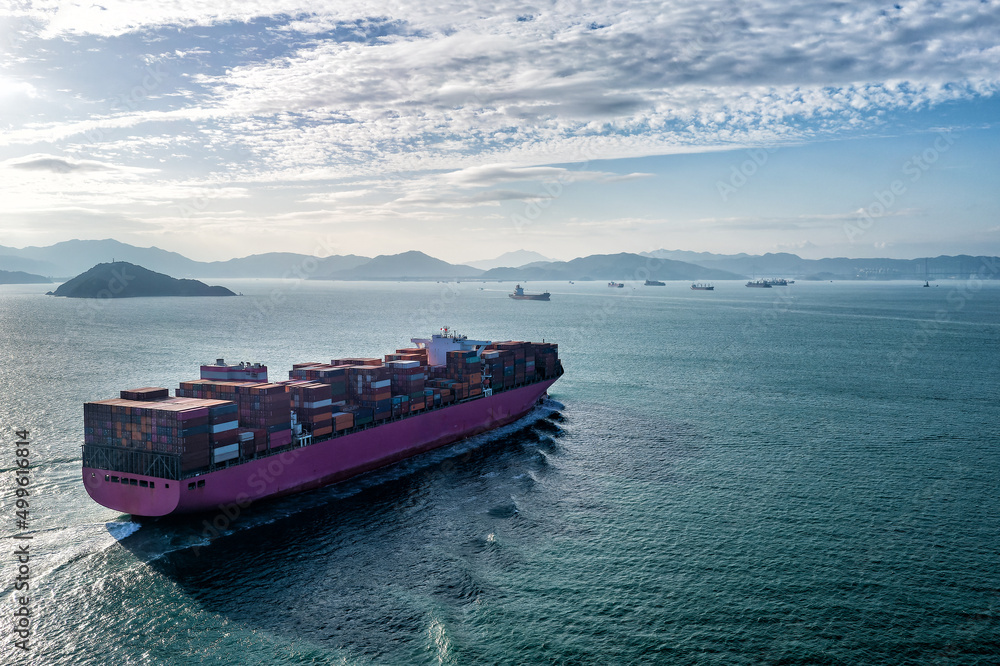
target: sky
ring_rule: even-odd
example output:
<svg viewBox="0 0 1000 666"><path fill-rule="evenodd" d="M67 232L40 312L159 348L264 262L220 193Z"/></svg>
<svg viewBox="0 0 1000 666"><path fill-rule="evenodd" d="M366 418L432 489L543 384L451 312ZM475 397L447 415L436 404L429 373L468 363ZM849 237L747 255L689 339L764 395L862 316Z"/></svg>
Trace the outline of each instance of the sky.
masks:
<svg viewBox="0 0 1000 666"><path fill-rule="evenodd" d="M474 1L304 3L291 0L230 2L103 0L99 3L11 2L0 11L0 245L23 247L80 238L106 238L172 250L198 260L221 260L269 251L376 256L417 249L450 262L478 260L525 248L559 260L598 253L675 249L727 253L794 252L808 258L836 256L909 258L942 254L1000 254L1000 0L787 3L776 0L597 3L585 1L491 4Z"/></svg>

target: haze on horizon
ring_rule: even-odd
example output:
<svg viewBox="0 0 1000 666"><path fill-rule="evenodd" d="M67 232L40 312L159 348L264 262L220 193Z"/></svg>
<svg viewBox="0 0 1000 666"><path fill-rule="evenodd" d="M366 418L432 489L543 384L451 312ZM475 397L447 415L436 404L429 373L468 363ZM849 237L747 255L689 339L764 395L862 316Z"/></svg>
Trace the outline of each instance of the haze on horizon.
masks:
<svg viewBox="0 0 1000 666"><path fill-rule="evenodd" d="M502 9L478 3L341 3L323 7L286 0L257 1L219 6L185 0L167 4L118 0L85 6L44 1L1 9L0 120L0 246L46 245L73 238L114 239L212 261L272 251L375 256L414 249L457 264L525 248L559 260L599 253L669 249L733 253L794 252L804 257L913 257L944 254L1000 254L1000 102L1000 0L853 4L823 2L795 8L779 2L635 2L620 10L599 3L557 2Z"/></svg>

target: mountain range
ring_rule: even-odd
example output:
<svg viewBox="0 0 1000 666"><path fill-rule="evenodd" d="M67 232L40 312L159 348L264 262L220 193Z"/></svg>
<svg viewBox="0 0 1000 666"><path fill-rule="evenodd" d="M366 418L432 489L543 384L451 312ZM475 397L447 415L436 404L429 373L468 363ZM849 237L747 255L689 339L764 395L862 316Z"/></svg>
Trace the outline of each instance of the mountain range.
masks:
<svg viewBox="0 0 1000 666"><path fill-rule="evenodd" d="M0 284L29 284L50 283L54 281L49 278L20 271L12 271L0 270Z"/></svg>
<svg viewBox="0 0 1000 666"><path fill-rule="evenodd" d="M176 277L203 278L288 278L349 280L454 279L529 280L718 280L757 277L783 277L801 279L914 279L967 277L983 268L990 278L1000 277L997 257L945 256L924 259L848 258L805 259L790 253L770 253L762 255L705 253L663 249L643 254L627 253L592 255L567 261L550 260L537 253L521 250L492 259L452 264L417 251L371 257L343 254L321 258L302 254L278 252L252 255L225 261L201 262L155 247L141 248L109 239L101 240L71 240L44 247L17 248L0 246L0 270L17 271L64 280L103 262L125 261Z"/></svg>
<svg viewBox="0 0 1000 666"><path fill-rule="evenodd" d="M553 262L557 260L545 256L537 252L522 250L507 252L494 259L472 261L464 262L468 265L485 271L496 268L505 267L518 267L537 262Z"/></svg>
<svg viewBox="0 0 1000 666"><path fill-rule="evenodd" d="M653 279L660 280L716 280L741 279L740 275L723 270L667 259L647 257L629 253L594 255L579 258L566 262L535 262L519 268L496 268L485 272L480 277L484 279L519 280L620 280L624 279L639 280Z"/></svg>
<svg viewBox="0 0 1000 666"><path fill-rule="evenodd" d="M963 255L913 259L867 258L842 258L804 259L792 253L769 253L762 255L735 254L731 255L665 250L660 249L643 255L693 263L705 267L728 271L749 277L779 277L809 279L932 279L967 278L985 268L984 272L994 279L1000 278L997 257Z"/></svg>

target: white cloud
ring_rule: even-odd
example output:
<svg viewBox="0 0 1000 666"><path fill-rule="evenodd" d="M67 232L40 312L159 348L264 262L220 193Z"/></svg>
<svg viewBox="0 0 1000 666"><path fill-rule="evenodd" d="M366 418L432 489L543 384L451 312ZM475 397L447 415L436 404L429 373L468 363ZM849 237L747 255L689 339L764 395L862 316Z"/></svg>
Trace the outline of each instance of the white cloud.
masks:
<svg viewBox="0 0 1000 666"><path fill-rule="evenodd" d="M48 154L33 154L23 157L10 159L0 162L0 169L14 169L22 171L46 172L58 174L87 174L95 172L113 172L120 176L136 176L142 174L155 173L154 169L134 167L128 167L92 160L80 160Z"/></svg>
<svg viewBox="0 0 1000 666"><path fill-rule="evenodd" d="M727 2L687 3L635 2L619 13L577 2L560 3L541 11L497 11L494 7L441 2L433 5L343 3L334 10L281 1L214 6L182 1L172 4L115 2L105 10L56 4L34 11L51 36L63 32L115 35L167 25L212 25L285 15L284 32L313 35L351 24L363 36L375 26L393 26L384 36L358 41L311 40L289 54L192 76L209 94L178 109L117 114L17 128L7 134L7 142L27 142L151 124L193 122L216 131L254 153L249 167L265 172L332 167L347 175L390 170L454 169L491 162L508 162L522 166L648 155L759 143L784 143L875 123L880 110L904 109L994 93L1000 81L1000 55L993 36L1000 25L996 4L953 0L942 6L917 3L904 8L817 3L794 8L768 0L733 5Z"/></svg>
<svg viewBox="0 0 1000 666"><path fill-rule="evenodd" d="M1000 85L1000 3L969 0L917 0L896 6L818 2L792 6L772 0L635 1L620 9L574 0L505 9L491 4L436 0L429 3L374 3L352 0L321 7L296 0L251 0L239 3L112 1L88 6L46 0L0 11L17 22L26 46L12 55L1 82L14 81L3 101L31 99L31 111L9 118L0 139L1 169L14 178L0 187L4 213L71 206L147 212L170 201L211 201L189 217L231 224L223 208L280 190L296 215L331 214L363 218L435 220L436 209L468 209L484 215L509 201L537 201L554 196L543 184L587 182L599 187L650 177L598 161L790 144L879 130L890 114L995 95ZM104 56L146 40L149 52L129 55L142 63L133 78L88 97L54 74L77 60L100 72ZM824 222L809 216L702 221L707 226L800 228ZM259 32L248 31L253 21L267 23ZM155 86L139 86L154 70Z"/></svg>

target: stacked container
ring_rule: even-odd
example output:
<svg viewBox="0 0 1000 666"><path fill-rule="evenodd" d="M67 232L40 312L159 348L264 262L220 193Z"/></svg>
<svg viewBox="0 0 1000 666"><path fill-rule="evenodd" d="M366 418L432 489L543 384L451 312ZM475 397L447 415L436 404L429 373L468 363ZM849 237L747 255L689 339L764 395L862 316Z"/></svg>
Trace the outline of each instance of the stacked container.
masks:
<svg viewBox="0 0 1000 666"><path fill-rule="evenodd" d="M374 420L374 410L370 407L363 407L355 403L348 402L343 409L343 413L333 415L336 423L343 417L345 418L349 416L354 426L361 426L371 424Z"/></svg>
<svg viewBox="0 0 1000 666"><path fill-rule="evenodd" d="M257 449L257 440L261 441L266 450L266 432L262 430L255 430L241 427L237 429L237 437L240 447L240 453L243 458L253 458Z"/></svg>
<svg viewBox="0 0 1000 666"><path fill-rule="evenodd" d="M331 385L318 382L294 382L287 385L292 400L292 409L295 413L299 422L316 438L322 438L330 435L333 431L333 414Z"/></svg>
<svg viewBox="0 0 1000 666"><path fill-rule="evenodd" d="M125 390L120 392L121 399L136 401L146 401L157 400L169 397L169 390L165 388L153 387L145 387L137 389Z"/></svg>
<svg viewBox="0 0 1000 666"><path fill-rule="evenodd" d="M482 394L482 362L477 352L473 350L464 351L449 351L446 355L446 370L447 378L456 381L454 388L456 399L460 400Z"/></svg>
<svg viewBox="0 0 1000 666"><path fill-rule="evenodd" d="M407 348L405 349L397 349L395 353L385 355L385 361L401 360L405 361L412 360L418 361L423 366L428 365L428 350L424 348Z"/></svg>
<svg viewBox="0 0 1000 666"><path fill-rule="evenodd" d="M246 429L262 431L261 436L254 438L256 451L261 452L285 446L291 443L291 405L290 398L284 386L279 384L265 384L250 382L219 382L208 380L199 380L190 382L182 382L176 392L178 396L228 400L238 404L238 426Z"/></svg>
<svg viewBox="0 0 1000 666"><path fill-rule="evenodd" d="M235 410L236 405L227 401L165 397L155 400L141 400L117 399L84 403L85 443L128 450L141 451L181 457L181 471L189 471L209 466L213 442L210 422L212 414ZM150 388L121 392L127 394L151 395ZM154 389L158 393L167 389Z"/></svg>
<svg viewBox="0 0 1000 666"><path fill-rule="evenodd" d="M343 358L341 359L334 359L330 362L332 366L382 366L382 360L377 358Z"/></svg>
<svg viewBox="0 0 1000 666"><path fill-rule="evenodd" d="M426 381L425 402L428 399L427 390L432 392L430 395L433 400L433 405L445 405L455 401L460 383L455 380L449 379L431 379Z"/></svg>
<svg viewBox="0 0 1000 666"><path fill-rule="evenodd" d="M284 385L276 384L261 384L247 387L240 395L239 406L240 425L253 429L262 429L267 432L269 449L273 450L289 445L292 439L291 424L291 401Z"/></svg>
<svg viewBox="0 0 1000 666"><path fill-rule="evenodd" d="M533 343L536 375L542 378L550 378L556 376L558 365L558 345L551 343Z"/></svg>
<svg viewBox="0 0 1000 666"><path fill-rule="evenodd" d="M227 404L210 407L208 419L209 437L209 444L212 451L212 462L215 464L239 458L240 454L238 426L238 405L228 401Z"/></svg>
<svg viewBox="0 0 1000 666"><path fill-rule="evenodd" d="M331 389L331 404L337 406L342 405L347 398L347 367L315 363L313 364L296 364L289 373L290 379L306 379L329 385Z"/></svg>
<svg viewBox="0 0 1000 666"><path fill-rule="evenodd" d="M382 366L353 365L347 367L348 402L363 408L371 408L374 420L381 420L392 416L392 403L391 380L389 369Z"/></svg>
<svg viewBox="0 0 1000 666"><path fill-rule="evenodd" d="M332 416L333 418L333 428L338 433L351 428L355 425L355 414L350 412L334 412Z"/></svg>
<svg viewBox="0 0 1000 666"><path fill-rule="evenodd" d="M425 407L424 393L426 377L425 368L416 360L387 361L386 366L391 374L391 391L393 396L406 396L406 401L398 401L401 403L405 402L409 412L417 411Z"/></svg>
<svg viewBox="0 0 1000 666"><path fill-rule="evenodd" d="M496 348L504 351L508 351L512 352L514 361L513 362L514 372L513 370L514 385L520 385L526 382L526 360L529 355L533 358L533 353L531 350L531 343L520 341L496 343ZM505 361L505 377L506 375L506 359Z"/></svg>
<svg viewBox="0 0 1000 666"><path fill-rule="evenodd" d="M498 391L503 389L504 368L502 352L498 350L486 350L481 353L484 386L492 389ZM511 367L513 372L513 363Z"/></svg>

